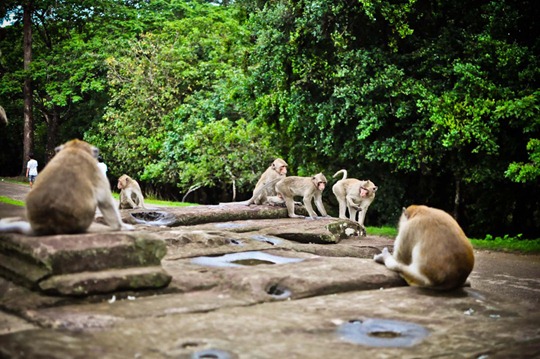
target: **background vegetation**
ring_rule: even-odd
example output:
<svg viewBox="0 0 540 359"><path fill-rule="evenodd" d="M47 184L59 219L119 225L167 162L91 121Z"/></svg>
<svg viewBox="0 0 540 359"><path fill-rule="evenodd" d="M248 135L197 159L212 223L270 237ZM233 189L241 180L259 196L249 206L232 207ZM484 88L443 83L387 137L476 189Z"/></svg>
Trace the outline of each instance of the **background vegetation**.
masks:
<svg viewBox="0 0 540 359"><path fill-rule="evenodd" d="M241 0L233 1L129 0L29 0L21 2L7 0L0 7L0 15L6 22L0 29L0 103L6 110L11 123L1 131L0 176L19 176L24 165L24 81L31 79L33 104L32 147L42 167L52 155L55 145L78 136L100 147L113 181L124 172L140 180L144 190L168 199L179 199L192 188L198 188L187 197L190 202L210 203L248 197L259 175L277 155L289 162L291 175L309 175L323 170L329 179L338 169L347 168L350 177L373 180L380 188L367 216L367 225L395 224L402 207L414 203L435 206L454 214L469 236L506 235L540 238L540 89L538 8L532 1L502 0L462 2L447 0ZM23 13L31 14L32 60L27 71L23 65ZM324 197L335 215L336 202L330 190Z"/></svg>

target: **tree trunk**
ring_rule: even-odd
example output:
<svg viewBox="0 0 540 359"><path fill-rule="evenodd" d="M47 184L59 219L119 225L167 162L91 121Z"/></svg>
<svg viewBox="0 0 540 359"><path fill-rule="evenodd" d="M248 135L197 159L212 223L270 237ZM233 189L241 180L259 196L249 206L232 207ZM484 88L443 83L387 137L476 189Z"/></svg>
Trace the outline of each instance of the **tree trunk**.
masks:
<svg viewBox="0 0 540 359"><path fill-rule="evenodd" d="M59 112L56 107L53 110L52 114L46 114L45 118L47 122L47 132L46 155L46 163L55 155L55 149L58 145L58 130L60 123L60 117Z"/></svg>
<svg viewBox="0 0 540 359"><path fill-rule="evenodd" d="M23 152L22 175L24 176L26 169L26 164L29 154L33 152L34 143L33 134L34 130L33 117L33 105L32 84L30 74L28 73L32 59L32 23L31 16L33 5L32 0L30 0L24 5L23 26L23 30L24 34L23 38L24 60L24 69L26 73L25 76L23 92L24 96L24 119L23 142Z"/></svg>
<svg viewBox="0 0 540 359"><path fill-rule="evenodd" d="M454 205L453 216L456 221L458 221L459 215L459 208L461 199L460 198L461 195L460 190L460 180L458 179L456 179L455 184L455 192Z"/></svg>

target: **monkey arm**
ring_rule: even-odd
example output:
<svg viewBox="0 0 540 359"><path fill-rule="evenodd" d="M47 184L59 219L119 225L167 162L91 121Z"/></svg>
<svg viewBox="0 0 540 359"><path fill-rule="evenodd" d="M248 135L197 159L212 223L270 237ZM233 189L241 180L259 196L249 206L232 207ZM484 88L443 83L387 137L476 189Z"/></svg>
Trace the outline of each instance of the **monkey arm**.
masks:
<svg viewBox="0 0 540 359"><path fill-rule="evenodd" d="M349 207L353 208L360 211L361 210L362 210L361 206L359 204L355 203L353 197L349 195L347 195L346 198L347 203Z"/></svg>

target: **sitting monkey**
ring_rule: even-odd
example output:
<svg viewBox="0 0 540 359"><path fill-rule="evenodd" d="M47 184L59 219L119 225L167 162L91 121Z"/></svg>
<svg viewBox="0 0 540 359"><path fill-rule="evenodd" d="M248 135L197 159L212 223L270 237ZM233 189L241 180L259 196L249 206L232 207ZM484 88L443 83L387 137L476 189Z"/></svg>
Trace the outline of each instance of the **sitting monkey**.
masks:
<svg viewBox="0 0 540 359"><path fill-rule="evenodd" d="M144 203L144 198L138 182L130 177L124 173L118 180L117 188L121 190L119 198L119 209L128 209L145 208Z"/></svg>
<svg viewBox="0 0 540 359"><path fill-rule="evenodd" d="M373 260L384 265L389 269L397 272L412 286L426 287L437 289L447 290L463 286L472 270L474 265L473 247L456 221L447 213L438 209L420 205L413 205L403 210L399 223L398 235L395 241L393 256L389 253L387 248L383 249L382 253L375 255Z"/></svg>
<svg viewBox="0 0 540 359"><path fill-rule="evenodd" d="M76 139L56 148L56 154L43 170L37 178L32 190L28 194L26 198L26 209L28 222L21 222L1 223L0 232L17 232L36 235L73 234L85 232L94 220L97 206L100 210L106 223L114 230L132 229L134 227L123 223L114 202L108 181L98 168L97 161L98 149L85 142Z"/></svg>
<svg viewBox="0 0 540 359"><path fill-rule="evenodd" d="M343 177L331 188L338 201L339 205L339 218L346 218L346 208L349 212L349 220L356 221L358 212L358 222L362 227L364 224L365 216L370 205L373 201L378 187L373 184L370 180L364 181L356 179L347 179L347 171L343 169L334 174L334 179L338 174L343 173Z"/></svg>

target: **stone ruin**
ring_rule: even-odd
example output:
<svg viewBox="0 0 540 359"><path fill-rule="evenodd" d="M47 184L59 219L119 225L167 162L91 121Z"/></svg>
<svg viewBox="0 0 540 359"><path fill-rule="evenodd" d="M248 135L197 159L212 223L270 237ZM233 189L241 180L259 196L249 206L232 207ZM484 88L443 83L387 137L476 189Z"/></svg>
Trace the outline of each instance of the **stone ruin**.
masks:
<svg viewBox="0 0 540 359"><path fill-rule="evenodd" d="M336 218L288 219L285 208L233 206L162 207L154 209L122 211L123 219L137 228L131 232L110 232L99 217L86 234L36 237L0 233L0 358L317 358L335 357L416 358L423 357L504 358L531 358L540 355L539 315L536 311L489 297L472 287L449 292L436 292L408 287L398 275L373 262L372 256L393 243L391 239L361 235L362 229L357 223Z"/></svg>

